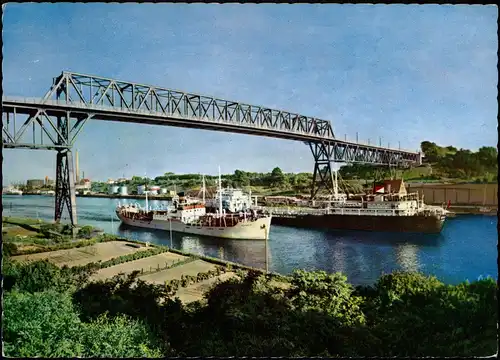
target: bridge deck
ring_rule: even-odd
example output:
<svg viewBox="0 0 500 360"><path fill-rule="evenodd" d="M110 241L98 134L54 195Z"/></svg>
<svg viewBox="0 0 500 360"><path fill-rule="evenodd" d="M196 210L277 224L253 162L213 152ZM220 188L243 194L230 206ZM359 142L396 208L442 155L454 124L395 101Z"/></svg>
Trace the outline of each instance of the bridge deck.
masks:
<svg viewBox="0 0 500 360"><path fill-rule="evenodd" d="M2 133L4 147L23 147L45 149L71 148L77 134L88 119L203 129L278 138L305 142L310 145L317 162L325 161L356 162L378 164L386 164L421 163L420 154L416 152L338 140L334 135L330 121L328 121L289 112L201 95L153 86L69 72L63 72L53 80L53 85L43 98L20 98L2 97L3 113L8 117ZM49 145L35 140L35 126L40 126L41 139L45 133L53 143ZM27 143L21 139L29 125L33 125L33 142ZM17 114L24 115L28 117L17 133L15 127L15 118ZM14 133L8 124L14 117ZM75 126L70 126L71 118L76 120ZM51 116L59 121L51 121ZM59 120L64 118L66 122Z"/></svg>
<svg viewBox="0 0 500 360"><path fill-rule="evenodd" d="M301 141L308 143L321 143L336 147L332 155L337 154L336 160L340 161L345 151L351 154L349 160L356 163L355 153L362 154L363 159L358 162L385 163L385 160L374 161L366 160L367 155L375 156L383 153L385 157L393 155L406 161L418 163L419 153L398 149L394 149L340 140L329 135L325 136L318 134L313 130L279 128L268 123L238 122L234 119L220 118L216 120L207 116L203 117L174 114L142 109L129 109L104 105L88 104L76 101L52 100L32 98L2 97L3 113L35 116L39 111L48 117L66 116L68 112L77 119L88 119L158 125L162 125L220 131L277 138L290 140ZM4 147L51 148L65 147L66 144L54 145L24 144L8 139L19 139L18 135L4 136ZM75 133L70 142L74 141Z"/></svg>
<svg viewBox="0 0 500 360"><path fill-rule="evenodd" d="M44 100L40 98L28 98L2 97L2 104L6 111L12 111L16 107L16 113L29 115L43 108L49 117L64 114L68 111L84 115L91 114L94 120L99 120L171 126L222 131L279 138L300 141L324 141L335 140L331 135L323 136L312 130L307 130L300 128L291 130L281 126L273 126L265 122L239 122L235 120L226 118L216 119L205 116L201 117L190 115L168 114L162 112L143 109L130 109L103 105L87 104L80 102L67 102L63 100Z"/></svg>

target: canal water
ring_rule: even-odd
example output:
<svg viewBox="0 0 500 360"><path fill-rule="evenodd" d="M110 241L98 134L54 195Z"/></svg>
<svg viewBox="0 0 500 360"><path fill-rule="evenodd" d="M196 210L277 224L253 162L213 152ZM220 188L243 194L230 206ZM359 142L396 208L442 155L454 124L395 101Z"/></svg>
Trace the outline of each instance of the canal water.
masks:
<svg viewBox="0 0 500 360"><path fill-rule="evenodd" d="M351 231L311 230L272 226L267 248L267 264L270 271L287 274L295 269L320 270L345 273L352 284L373 284L381 274L399 270L418 271L434 275L442 281L453 284L488 276L497 278L497 216L461 215L447 221L440 235L382 233ZM150 243L167 245L185 251L206 255L261 268L266 268L266 250L265 241L238 240L228 240L173 233L172 239L169 232L129 227L120 223L113 210L120 200L104 198L77 198L78 224L86 224L98 227L109 233ZM3 216L33 217L52 221L54 210L54 197L44 196L15 196L3 195ZM149 201L151 207L166 205L166 201ZM127 200L132 202L144 205L143 200Z"/></svg>

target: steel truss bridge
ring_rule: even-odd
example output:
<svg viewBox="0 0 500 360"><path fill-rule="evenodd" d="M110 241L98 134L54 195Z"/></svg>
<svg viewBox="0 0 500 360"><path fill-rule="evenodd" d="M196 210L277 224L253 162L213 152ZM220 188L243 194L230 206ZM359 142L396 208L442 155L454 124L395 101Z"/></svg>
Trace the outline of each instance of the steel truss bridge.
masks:
<svg viewBox="0 0 500 360"><path fill-rule="evenodd" d="M53 150L57 151L55 211L55 220L60 221L65 206L68 210L72 225L77 224L73 161L71 150L77 136L87 121L97 120L172 126L221 131L301 141L309 146L315 161L311 198L315 197L320 189L325 188L332 193L333 185L331 162L364 163L402 167L421 163L420 153L343 141L335 138L330 122L289 112L164 88L69 72L64 72L54 78L52 86L43 98L24 98L2 97L2 148L19 148Z"/></svg>

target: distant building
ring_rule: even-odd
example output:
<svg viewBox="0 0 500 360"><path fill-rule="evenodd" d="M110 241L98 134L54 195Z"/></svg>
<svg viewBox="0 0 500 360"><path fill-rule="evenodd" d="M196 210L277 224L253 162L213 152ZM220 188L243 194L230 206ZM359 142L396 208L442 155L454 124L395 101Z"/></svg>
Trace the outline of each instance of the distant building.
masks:
<svg viewBox="0 0 500 360"><path fill-rule="evenodd" d="M91 181L88 179L83 179L79 182L80 183L75 186L76 190L90 190L91 188Z"/></svg>
<svg viewBox="0 0 500 360"><path fill-rule="evenodd" d="M107 181L108 182L106 183L111 185L115 183L116 182L112 179L108 179Z"/></svg>
<svg viewBox="0 0 500 360"><path fill-rule="evenodd" d="M137 187L137 193L138 195L142 195L145 194L146 187L144 186L146 185L140 185L138 186Z"/></svg>
<svg viewBox="0 0 500 360"><path fill-rule="evenodd" d="M42 179L29 179L31 180L27 180L27 188L30 189L37 189L42 187L45 185L45 181Z"/></svg>
<svg viewBox="0 0 500 360"><path fill-rule="evenodd" d="M45 178L45 186L47 187L51 187L55 186L55 180L50 179L47 175Z"/></svg>
<svg viewBox="0 0 500 360"><path fill-rule="evenodd" d="M117 178L116 183L123 183L128 181L128 179L123 177L118 179Z"/></svg>
<svg viewBox="0 0 500 360"><path fill-rule="evenodd" d="M153 195L157 195L161 190L160 186L151 186L149 190L149 194Z"/></svg>

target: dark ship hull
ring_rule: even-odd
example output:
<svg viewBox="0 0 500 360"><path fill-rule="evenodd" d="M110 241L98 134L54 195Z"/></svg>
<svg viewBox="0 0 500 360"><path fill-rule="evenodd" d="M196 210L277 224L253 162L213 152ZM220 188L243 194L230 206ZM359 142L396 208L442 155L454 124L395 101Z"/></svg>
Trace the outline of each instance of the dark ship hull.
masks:
<svg viewBox="0 0 500 360"><path fill-rule="evenodd" d="M317 228L347 230L382 231L383 232L407 232L430 233L440 233L447 216L427 216L423 215L405 216L381 216L359 215L331 215L274 215L271 224L301 228Z"/></svg>

